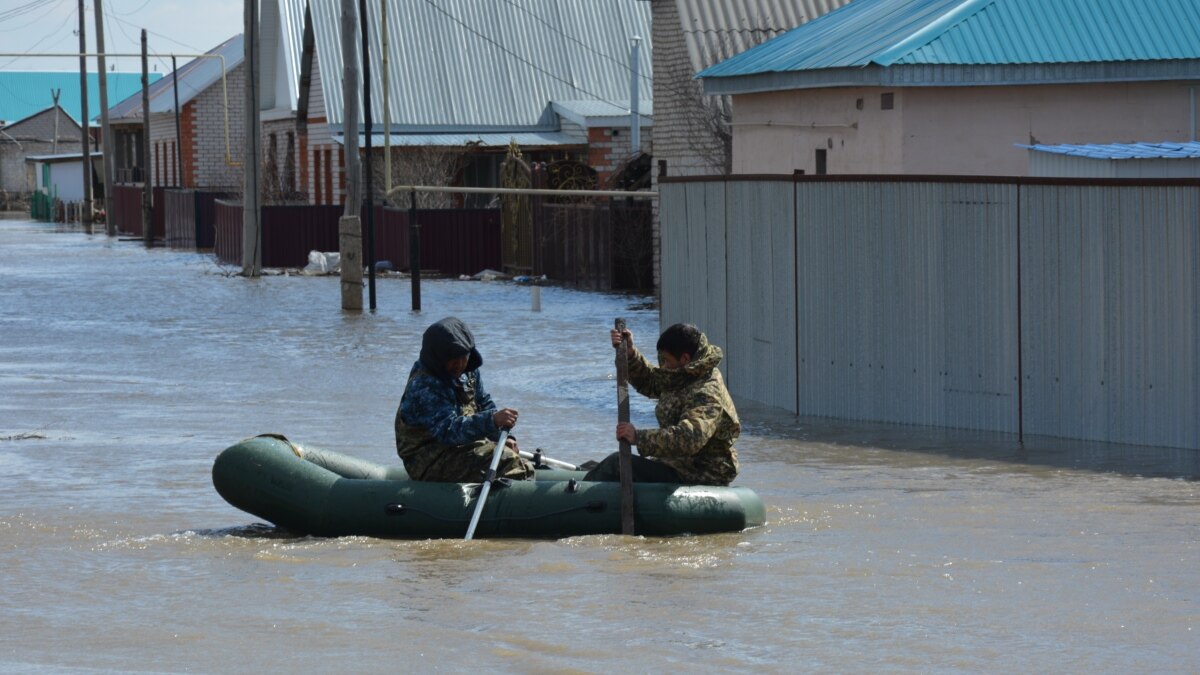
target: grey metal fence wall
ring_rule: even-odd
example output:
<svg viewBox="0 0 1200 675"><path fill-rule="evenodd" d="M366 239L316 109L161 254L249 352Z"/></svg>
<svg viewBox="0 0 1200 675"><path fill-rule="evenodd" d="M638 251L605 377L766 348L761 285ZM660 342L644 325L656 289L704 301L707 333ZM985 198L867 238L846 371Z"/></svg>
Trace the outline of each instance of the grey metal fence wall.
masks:
<svg viewBox="0 0 1200 675"><path fill-rule="evenodd" d="M1028 433L1119 442L1200 448L1200 243L1200 181L1092 181L1000 178L799 176L668 179L661 183L663 325L686 320L701 326L728 354L723 369L734 394L805 415Z"/></svg>

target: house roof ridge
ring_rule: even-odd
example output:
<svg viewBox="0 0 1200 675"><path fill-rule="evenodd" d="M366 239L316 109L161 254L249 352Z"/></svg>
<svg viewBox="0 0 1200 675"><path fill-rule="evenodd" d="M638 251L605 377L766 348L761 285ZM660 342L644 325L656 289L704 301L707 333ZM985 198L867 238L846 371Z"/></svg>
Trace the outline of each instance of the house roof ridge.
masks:
<svg viewBox="0 0 1200 675"><path fill-rule="evenodd" d="M871 62L884 66L889 66L917 49L928 45L944 35L955 27L987 8L996 4L1000 0L959 0L959 5L946 9L941 15L897 42L892 46L877 53L871 58Z"/></svg>

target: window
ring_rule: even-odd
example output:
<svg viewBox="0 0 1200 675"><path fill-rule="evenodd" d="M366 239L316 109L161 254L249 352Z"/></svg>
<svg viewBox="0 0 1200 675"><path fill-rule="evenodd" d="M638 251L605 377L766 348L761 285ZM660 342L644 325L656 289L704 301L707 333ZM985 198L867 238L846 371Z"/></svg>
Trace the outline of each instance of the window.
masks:
<svg viewBox="0 0 1200 675"><path fill-rule="evenodd" d="M818 175L823 175L827 174L827 149L816 149L815 154L816 169L815 172Z"/></svg>
<svg viewBox="0 0 1200 675"><path fill-rule="evenodd" d="M894 93L889 92L881 94L881 110L892 110L894 107Z"/></svg>

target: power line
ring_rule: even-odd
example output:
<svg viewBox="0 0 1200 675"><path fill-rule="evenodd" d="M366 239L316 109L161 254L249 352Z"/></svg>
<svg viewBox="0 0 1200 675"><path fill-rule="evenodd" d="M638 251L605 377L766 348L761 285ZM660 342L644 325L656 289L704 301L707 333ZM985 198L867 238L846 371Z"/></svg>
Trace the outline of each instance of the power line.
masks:
<svg viewBox="0 0 1200 675"><path fill-rule="evenodd" d="M70 32L65 34L61 33L63 27L72 20L78 17L73 11L67 15L59 25L44 36L22 54L28 54L33 52L48 39L59 34L59 39L50 46L56 45L66 38L70 36ZM2 64L0 64L0 68L6 67L17 61L21 57L17 56Z"/></svg>
<svg viewBox="0 0 1200 675"><path fill-rule="evenodd" d="M439 6L432 0L423 0L435 10L510 56L547 76L595 99L622 109L627 107L614 102L603 96L596 94L541 67L507 48L489 36L475 29Z"/></svg>
<svg viewBox="0 0 1200 675"><path fill-rule="evenodd" d="M157 32L146 29L147 33L174 43L192 50L197 53L203 53L205 50L179 41ZM141 30L142 28L133 23L126 21L115 16L111 16L112 20L125 25ZM133 42L140 44L140 39Z"/></svg>
<svg viewBox="0 0 1200 675"><path fill-rule="evenodd" d="M114 14L121 16L131 16L138 13L143 9L149 4L151 0L146 0L142 5L135 10L128 12L117 12L113 11Z"/></svg>
<svg viewBox="0 0 1200 675"><path fill-rule="evenodd" d="M634 72L626 59L621 59L597 50L591 45L560 30L554 25L535 13L517 4L512 0L500 0L503 2L529 16L554 32L579 45L591 53L614 62L629 72ZM652 78L646 75L638 73L640 78L648 83L652 83Z"/></svg>
<svg viewBox="0 0 1200 675"><path fill-rule="evenodd" d="M11 32L23 30L40 23L56 11L65 0L45 0L45 2L54 2L55 4L51 6L48 11L29 23L17 27L0 30L0 32Z"/></svg>
<svg viewBox="0 0 1200 675"><path fill-rule="evenodd" d="M54 2L56 0L34 0L25 4L8 10L0 11L0 21L5 21L14 19L36 10L41 6Z"/></svg>

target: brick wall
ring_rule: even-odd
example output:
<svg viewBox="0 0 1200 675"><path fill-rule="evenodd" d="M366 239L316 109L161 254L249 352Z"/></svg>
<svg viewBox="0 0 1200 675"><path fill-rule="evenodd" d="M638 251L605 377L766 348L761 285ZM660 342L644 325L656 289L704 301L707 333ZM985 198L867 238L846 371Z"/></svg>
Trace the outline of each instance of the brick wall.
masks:
<svg viewBox="0 0 1200 675"><path fill-rule="evenodd" d="M631 134L628 128L593 128L588 130L588 149L587 162L589 166L597 171L598 184L602 185L614 172L618 170L631 155ZM640 145L643 152L652 152L652 130L644 126L641 130Z"/></svg>
<svg viewBox="0 0 1200 675"><path fill-rule="evenodd" d="M191 120L194 142L191 159L187 168L193 175L192 187L200 189L234 189L240 191L243 185L243 178L241 150L244 143L244 71L240 65L227 72L229 119L229 151L234 167L227 162L225 96L219 80L199 95L186 108L193 108Z"/></svg>

